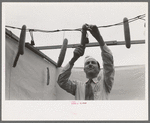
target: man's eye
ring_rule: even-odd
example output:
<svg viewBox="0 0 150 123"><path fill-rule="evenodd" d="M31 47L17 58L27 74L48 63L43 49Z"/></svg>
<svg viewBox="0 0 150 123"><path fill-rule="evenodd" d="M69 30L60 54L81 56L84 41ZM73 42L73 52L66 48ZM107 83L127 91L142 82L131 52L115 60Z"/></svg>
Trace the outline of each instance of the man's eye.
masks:
<svg viewBox="0 0 150 123"><path fill-rule="evenodd" d="M92 64L96 64L96 62L94 61L92 61Z"/></svg>
<svg viewBox="0 0 150 123"><path fill-rule="evenodd" d="M87 65L91 62L87 62L86 65Z"/></svg>

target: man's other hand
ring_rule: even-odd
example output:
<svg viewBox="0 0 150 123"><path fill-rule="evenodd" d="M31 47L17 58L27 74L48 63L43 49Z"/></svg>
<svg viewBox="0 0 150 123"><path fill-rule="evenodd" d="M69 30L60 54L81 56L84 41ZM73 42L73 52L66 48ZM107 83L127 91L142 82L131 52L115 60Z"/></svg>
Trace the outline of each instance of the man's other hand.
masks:
<svg viewBox="0 0 150 123"><path fill-rule="evenodd" d="M74 51L74 57L79 57L84 55L85 47L83 45L79 45Z"/></svg>

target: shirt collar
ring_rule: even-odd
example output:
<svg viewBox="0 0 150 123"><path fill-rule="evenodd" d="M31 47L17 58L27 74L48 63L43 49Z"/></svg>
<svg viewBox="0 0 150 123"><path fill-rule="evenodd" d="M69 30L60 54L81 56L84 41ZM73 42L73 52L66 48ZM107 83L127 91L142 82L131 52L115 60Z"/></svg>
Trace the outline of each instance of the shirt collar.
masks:
<svg viewBox="0 0 150 123"><path fill-rule="evenodd" d="M103 73L100 72L97 77L96 77L92 79L94 84L98 83L101 79L102 75L101 74ZM89 78L87 81L88 83Z"/></svg>
<svg viewBox="0 0 150 123"><path fill-rule="evenodd" d="M95 84L98 82L98 77L96 77L92 79Z"/></svg>
<svg viewBox="0 0 150 123"><path fill-rule="evenodd" d="M97 78L94 78L92 79L94 84L98 83L98 82ZM85 82L87 83L89 79Z"/></svg>

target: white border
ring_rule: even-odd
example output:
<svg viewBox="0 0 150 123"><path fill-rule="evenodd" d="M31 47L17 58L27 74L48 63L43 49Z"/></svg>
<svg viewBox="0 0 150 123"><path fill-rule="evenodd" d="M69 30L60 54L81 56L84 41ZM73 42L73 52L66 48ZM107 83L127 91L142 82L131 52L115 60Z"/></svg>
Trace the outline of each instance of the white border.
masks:
<svg viewBox="0 0 150 123"><path fill-rule="evenodd" d="M142 101L74 101L78 104L74 105L73 106L72 101L6 101L5 98L5 45L5 22L4 5L2 2L2 52L3 50L2 57L2 120L5 121L26 121L30 120L34 121L38 121L63 120L93 120L101 120L105 121L116 120L144 120L142 121L148 120L148 79L146 79L146 85L147 85L145 90L146 94L145 96L146 96L145 100ZM146 52L148 52L148 28L146 30L146 43L147 47L146 48ZM148 59L146 61L146 78L148 78ZM148 23L147 21L146 26L147 27L148 27ZM86 104L81 104L79 103L84 103L86 102ZM148 58L148 54L145 56ZM146 18L148 19L148 15Z"/></svg>

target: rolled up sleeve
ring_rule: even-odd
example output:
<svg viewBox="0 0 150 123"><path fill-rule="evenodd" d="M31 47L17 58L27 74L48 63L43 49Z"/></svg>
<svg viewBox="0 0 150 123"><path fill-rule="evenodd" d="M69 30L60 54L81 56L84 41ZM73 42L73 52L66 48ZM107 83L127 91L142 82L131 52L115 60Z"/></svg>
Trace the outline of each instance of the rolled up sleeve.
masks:
<svg viewBox="0 0 150 123"><path fill-rule="evenodd" d="M110 93L111 90L114 82L114 76L115 72L114 67L114 62L112 53L109 48L108 48L106 44L103 46L101 46L102 54L101 53L103 62L103 68L104 82L104 86L107 93Z"/></svg>
<svg viewBox="0 0 150 123"><path fill-rule="evenodd" d="M57 82L60 87L65 90L69 93L72 93L70 94L75 95L76 89L76 85L73 81L69 80L69 78L71 74L71 70L73 66L74 65L70 65L69 62L62 70L58 78L58 81Z"/></svg>

